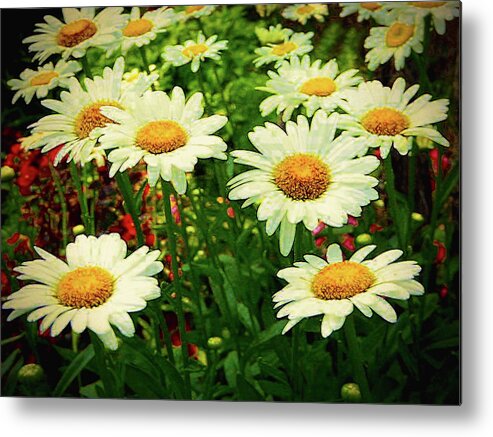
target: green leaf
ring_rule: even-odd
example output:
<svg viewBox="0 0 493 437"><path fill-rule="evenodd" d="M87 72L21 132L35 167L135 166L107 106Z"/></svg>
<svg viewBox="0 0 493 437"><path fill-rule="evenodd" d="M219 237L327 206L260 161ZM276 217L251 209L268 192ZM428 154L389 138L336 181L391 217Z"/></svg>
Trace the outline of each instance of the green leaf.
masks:
<svg viewBox="0 0 493 437"><path fill-rule="evenodd" d="M239 372L236 376L237 387L238 393L238 400L254 401L258 401L263 400L263 396L257 391L253 385L248 382Z"/></svg>
<svg viewBox="0 0 493 437"><path fill-rule="evenodd" d="M264 380L259 380L259 384L263 391L267 394L269 394L277 398L281 398L281 400L287 400L291 399L292 395L292 390L288 383L283 383L275 382Z"/></svg>
<svg viewBox="0 0 493 437"><path fill-rule="evenodd" d="M63 395L63 394L72 382L95 356L93 345L91 344L84 350L79 353L70 364L66 369L63 374L55 388L53 392L53 397L59 397Z"/></svg>
<svg viewBox="0 0 493 437"><path fill-rule="evenodd" d="M227 356L224 362L224 366L225 376L228 383L231 387L236 387L237 383L237 375L239 371L239 364L238 355L236 351L231 351Z"/></svg>
<svg viewBox="0 0 493 437"><path fill-rule="evenodd" d="M2 362L1 369L1 377L3 377L9 370L12 366L16 358L20 351L19 349L14 349L14 351Z"/></svg>

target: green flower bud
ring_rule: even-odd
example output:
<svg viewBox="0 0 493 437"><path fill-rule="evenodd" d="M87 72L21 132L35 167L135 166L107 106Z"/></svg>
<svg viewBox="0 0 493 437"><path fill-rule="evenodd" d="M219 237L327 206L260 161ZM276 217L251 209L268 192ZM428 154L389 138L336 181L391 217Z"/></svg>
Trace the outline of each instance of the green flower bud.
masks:
<svg viewBox="0 0 493 437"><path fill-rule="evenodd" d="M356 243L360 245L367 245L371 243L372 241L372 237L371 235L367 233L365 233L358 235L356 238Z"/></svg>
<svg viewBox="0 0 493 437"><path fill-rule="evenodd" d="M433 141L425 137L418 137L416 138L416 142L417 144L419 149L425 150L428 149L432 149L434 148L434 144Z"/></svg>
<svg viewBox="0 0 493 437"><path fill-rule="evenodd" d="M44 380L45 376L43 368L38 364L28 364L21 367L18 372L18 378L19 382L23 383L34 384L38 383Z"/></svg>
<svg viewBox="0 0 493 437"><path fill-rule="evenodd" d="M72 231L75 237L76 236L82 234L85 232L85 228L84 225L80 224L75 226L72 229Z"/></svg>
<svg viewBox="0 0 493 437"><path fill-rule="evenodd" d="M411 215L412 219L413 220L419 223L421 223L425 220L424 219L423 215L417 212L413 212Z"/></svg>
<svg viewBox="0 0 493 437"><path fill-rule="evenodd" d="M374 202L375 207L382 208L386 207L385 206L385 204L383 200L381 199L379 199L375 201Z"/></svg>
<svg viewBox="0 0 493 437"><path fill-rule="evenodd" d="M207 342L207 345L209 349L217 350L218 349L222 346L223 342L223 339L220 337L215 336L217 337L210 337Z"/></svg>
<svg viewBox="0 0 493 437"><path fill-rule="evenodd" d="M347 383L342 386L341 391L341 395L342 399L346 402L349 402L356 403L361 401L361 394L360 389L358 384L354 383Z"/></svg>
<svg viewBox="0 0 493 437"><path fill-rule="evenodd" d="M15 177L15 170L8 166L2 166L1 169L0 178L2 182L7 182L11 180Z"/></svg>

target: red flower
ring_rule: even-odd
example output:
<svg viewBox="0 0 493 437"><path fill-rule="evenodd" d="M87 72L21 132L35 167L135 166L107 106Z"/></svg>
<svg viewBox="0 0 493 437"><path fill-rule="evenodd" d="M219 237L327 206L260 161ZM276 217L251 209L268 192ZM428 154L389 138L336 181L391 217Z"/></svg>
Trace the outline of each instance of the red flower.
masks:
<svg viewBox="0 0 493 437"><path fill-rule="evenodd" d="M7 275L4 271L1 271L1 294L2 296L6 296L10 294L11 290L11 286Z"/></svg>
<svg viewBox="0 0 493 437"><path fill-rule="evenodd" d="M448 288L445 284L440 290L439 293L440 298L444 299L448 294Z"/></svg>
<svg viewBox="0 0 493 437"><path fill-rule="evenodd" d="M432 244L438 248L437 253L435 260L435 263L440 264L441 264L446 260L447 256L447 250L444 244L438 240L434 240Z"/></svg>
<svg viewBox="0 0 493 437"><path fill-rule="evenodd" d="M343 238L342 245L344 247L348 250L350 251L354 251L356 249L355 242L355 238L350 234L343 234Z"/></svg>
<svg viewBox="0 0 493 437"><path fill-rule="evenodd" d="M348 216L348 224L354 227L356 227L360 224L359 223L357 219L351 216Z"/></svg>
<svg viewBox="0 0 493 437"><path fill-rule="evenodd" d="M235 216L235 212L233 208L232 207L228 207L227 210L227 214L229 218L233 219Z"/></svg>
<svg viewBox="0 0 493 437"><path fill-rule="evenodd" d="M375 223L373 224L371 224L369 228L369 232L373 234L382 230L383 230L383 227Z"/></svg>
<svg viewBox="0 0 493 437"><path fill-rule="evenodd" d="M28 236L16 232L10 237L6 240L7 244L12 246L17 245L14 249L14 253L19 254L26 255L28 254L33 255L34 253L31 246L30 241Z"/></svg>
<svg viewBox="0 0 493 437"><path fill-rule="evenodd" d="M319 234L325 229L327 225L323 222L321 220L317 226L316 226L312 232L313 237L314 236L316 236Z"/></svg>
<svg viewBox="0 0 493 437"><path fill-rule="evenodd" d="M326 237L320 237L315 240L315 244L317 247L321 247L327 239Z"/></svg>
<svg viewBox="0 0 493 437"><path fill-rule="evenodd" d="M374 156L375 156L379 159L381 160L382 159L381 157L381 153L380 148L378 148L373 151Z"/></svg>
<svg viewBox="0 0 493 437"><path fill-rule="evenodd" d="M170 332L172 345L176 347L181 347L182 343L180 333L178 327L178 321L177 317L175 313L167 312L165 315L166 323L168 327L168 331ZM191 357L197 358L198 351L198 347L194 344L188 343L187 346L188 351L188 355ZM191 325L189 317L185 316L185 332L191 331Z"/></svg>
<svg viewBox="0 0 493 437"><path fill-rule="evenodd" d="M437 148L430 150L429 154L432 164L432 168L435 175L438 174L438 168L439 150ZM442 174L444 174L450 169L451 165L451 161L449 157L445 154L443 154L441 158L441 166Z"/></svg>

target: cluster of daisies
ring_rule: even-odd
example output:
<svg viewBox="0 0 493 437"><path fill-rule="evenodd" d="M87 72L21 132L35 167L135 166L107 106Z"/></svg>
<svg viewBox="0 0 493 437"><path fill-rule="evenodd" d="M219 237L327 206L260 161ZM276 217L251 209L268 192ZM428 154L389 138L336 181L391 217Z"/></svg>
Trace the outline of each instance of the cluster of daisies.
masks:
<svg viewBox="0 0 493 437"><path fill-rule="evenodd" d="M378 198L378 179L371 175L379 167L379 160L367 151L378 146L384 159L392 147L405 156L418 136L448 147L448 142L433 125L447 118L448 99L434 100L427 93L415 99L419 85L409 86L399 77L390 88L377 81L364 81L356 69L340 72L336 59L310 61L312 32L296 33L279 25L257 32L265 46L256 50L255 66L273 63L276 71L268 71L269 80L261 90L272 94L259 105L263 117L276 110L286 127L271 123L255 127L248 137L258 152L239 150L230 152L237 164L253 167L229 180L230 200L244 200L243 206L257 205L257 219L265 222L269 237L278 231L280 251L285 257L291 252L298 227L314 230L320 222L338 228L362 214L362 208ZM35 94L52 113L32 124L29 148L41 148L44 153L62 145L54 164L66 159L82 166L93 160L108 161L110 178L145 161L149 184L171 183L180 195L187 191L186 173L192 172L199 158L226 159L227 144L216 134L229 120L223 115L204 116L203 94L198 92L187 98L182 88L175 87L168 93L152 89L158 74L137 72L131 81L125 80L125 63L122 55L99 76L77 75L83 66L71 57L83 61L89 47L101 47L109 53L123 53L149 44L171 24L213 14L215 6L190 6L182 8L159 8L141 14L139 7L126 14L122 8L105 8L96 14L95 8L63 9L63 21L49 15L37 29L37 35L24 39L41 64L54 54L62 58L55 64L49 62L10 81L15 101L21 96L29 103ZM66 262L38 248L40 258L16 268L21 280L35 281L9 296L3 307L14 310L8 320L29 313L28 321L42 319L41 328L57 336L69 323L76 334L90 328L109 348L116 349L117 341L111 324L127 337L134 334L134 326L128 313L144 309L147 300L159 297L159 286L154 276L162 270L158 252L143 246L128 257L126 244L118 234L79 237L67 247ZM325 259L310 255L277 275L289 283L273 297L279 316L289 318L284 333L305 317L323 315L321 331L324 338L341 327L354 306L369 318L374 312L392 323L397 316L385 298L405 299L425 291L415 279L421 268L413 261L394 262L403 255L401 250L390 250L371 259L366 259L375 246L364 247L345 261L338 245L331 245ZM408 17L421 20L431 13L437 31L441 31L443 22L456 15L448 4L425 2L428 7L408 5L403 8L377 3L343 4L342 16L358 12L358 19L394 19L382 37L389 44L421 35L416 28L410 30ZM206 59L219 60L228 43L198 32L196 39L163 49L162 60L178 67L190 63L194 73ZM305 24L310 18L321 22L328 14L327 5L310 4L285 7L283 17ZM392 53L385 51L387 57L407 56L410 49L394 45ZM63 87L58 99L45 99L50 89ZM306 113L291 121L295 109L303 107ZM378 38L373 30L370 38Z"/></svg>

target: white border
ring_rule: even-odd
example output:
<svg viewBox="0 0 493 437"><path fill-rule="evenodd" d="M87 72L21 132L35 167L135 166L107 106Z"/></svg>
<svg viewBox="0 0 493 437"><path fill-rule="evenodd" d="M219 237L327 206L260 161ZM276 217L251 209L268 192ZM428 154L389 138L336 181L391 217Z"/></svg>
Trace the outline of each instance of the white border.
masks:
<svg viewBox="0 0 493 437"><path fill-rule="evenodd" d="M202 402L189 403L164 401L114 401L7 399L0 399L0 428L2 435L66 436L75 437L93 435L139 436L143 435L170 436L226 436L238 437L255 435L264 436L365 436L395 435L399 437L434 436L489 436L493 427L493 351L491 312L493 305L493 288L491 284L493 235L490 223L493 197L492 192L493 137L490 129L493 124L492 95L493 72L492 57L493 27L493 2L482 0L463 0L463 155L462 198L463 221L462 225L463 261L463 403L462 407L390 406L358 406L307 404L301 405L289 404ZM12 3L12 7L43 7L136 4L141 5L160 4L152 1L107 1L29 0ZM202 0L193 0L194 4L207 3ZM186 3L172 0L167 4Z"/></svg>

